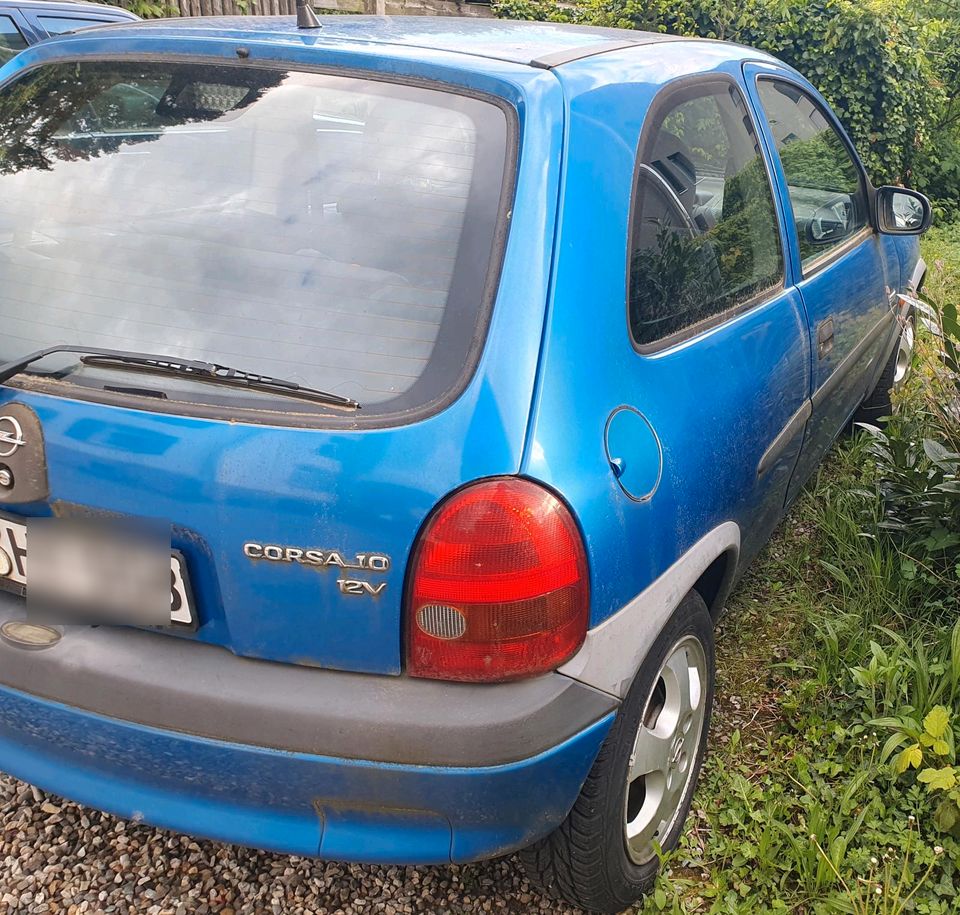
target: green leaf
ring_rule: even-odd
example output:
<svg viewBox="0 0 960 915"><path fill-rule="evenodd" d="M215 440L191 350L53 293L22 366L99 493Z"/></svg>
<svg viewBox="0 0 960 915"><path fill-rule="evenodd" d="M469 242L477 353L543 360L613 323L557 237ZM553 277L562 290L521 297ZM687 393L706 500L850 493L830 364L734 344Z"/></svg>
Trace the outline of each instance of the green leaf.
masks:
<svg viewBox="0 0 960 915"><path fill-rule="evenodd" d="M891 735L885 743L881 751L880 758L880 763L885 763L890 758L894 751L900 747L905 742L909 739L908 735L900 732Z"/></svg>
<svg viewBox="0 0 960 915"><path fill-rule="evenodd" d="M937 829L942 832L949 832L960 823L960 810L954 800L946 799L937 806L934 815L934 823Z"/></svg>
<svg viewBox="0 0 960 915"><path fill-rule="evenodd" d="M908 732L913 731L921 731L919 723L914 719L908 716L896 717L885 716L869 720L868 725L886 728L894 728Z"/></svg>
<svg viewBox="0 0 960 915"><path fill-rule="evenodd" d="M939 769L928 768L921 771L917 777L920 782L927 784L930 790L940 790L947 791L954 787L957 783L956 772L952 766L947 766Z"/></svg>
<svg viewBox="0 0 960 915"><path fill-rule="evenodd" d="M938 442L930 439L923 439L923 449L928 458L935 463L940 464L950 459L951 453L948 449Z"/></svg>
<svg viewBox="0 0 960 915"><path fill-rule="evenodd" d="M894 771L898 774L905 772L909 767L919 768L923 760L923 755L919 744L915 743L901 751L897 756L894 765Z"/></svg>
<svg viewBox="0 0 960 915"><path fill-rule="evenodd" d="M949 724L950 718L948 711L942 705L937 705L931 710L923 720L924 731L932 737L936 739L943 738Z"/></svg>

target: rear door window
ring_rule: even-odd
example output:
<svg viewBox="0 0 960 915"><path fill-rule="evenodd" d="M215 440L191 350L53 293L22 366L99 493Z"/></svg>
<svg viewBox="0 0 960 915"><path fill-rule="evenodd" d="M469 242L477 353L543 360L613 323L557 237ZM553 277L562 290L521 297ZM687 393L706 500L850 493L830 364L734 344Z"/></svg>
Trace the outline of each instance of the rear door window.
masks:
<svg viewBox="0 0 960 915"><path fill-rule="evenodd" d="M793 210L802 262L805 273L812 264L862 230L868 223L866 193L860 170L843 139L815 100L795 85L782 80L762 79L758 81L758 93L774 139L786 181Z"/></svg>
<svg viewBox="0 0 960 915"><path fill-rule="evenodd" d="M56 64L37 69L0 91L0 239L2 243L0 361L62 341L222 363L358 399L365 415L411 409L449 397L475 361L497 254L495 241L510 133L506 110L489 100L418 86L278 69L127 61ZM178 379L141 376L134 383L183 402L260 408L270 396ZM48 360L32 369L95 391L120 376L67 358ZM273 398L283 411L319 408Z"/></svg>
<svg viewBox="0 0 960 915"><path fill-rule="evenodd" d="M27 47L28 43L12 18L5 15L0 15L0 65L6 62L22 50Z"/></svg>
<svg viewBox="0 0 960 915"><path fill-rule="evenodd" d="M732 82L708 81L670 90L653 104L640 146L629 251L629 322L634 341L639 347L661 346L701 329L748 305L783 280L783 264L778 225L767 171L743 96Z"/></svg>

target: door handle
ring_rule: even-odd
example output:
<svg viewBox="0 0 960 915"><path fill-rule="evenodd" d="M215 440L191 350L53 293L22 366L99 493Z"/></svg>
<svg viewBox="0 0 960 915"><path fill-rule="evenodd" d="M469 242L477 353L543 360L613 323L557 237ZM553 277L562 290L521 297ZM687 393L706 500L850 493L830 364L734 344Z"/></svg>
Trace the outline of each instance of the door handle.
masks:
<svg viewBox="0 0 960 915"><path fill-rule="evenodd" d="M832 351L834 342L834 319L830 317L818 323L817 328L817 341L818 357L821 359Z"/></svg>

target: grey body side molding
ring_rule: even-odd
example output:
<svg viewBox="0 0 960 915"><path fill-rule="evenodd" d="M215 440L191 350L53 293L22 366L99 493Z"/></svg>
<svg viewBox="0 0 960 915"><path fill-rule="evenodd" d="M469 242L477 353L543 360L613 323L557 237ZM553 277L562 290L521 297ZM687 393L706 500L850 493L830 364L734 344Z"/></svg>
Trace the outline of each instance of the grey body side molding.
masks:
<svg viewBox="0 0 960 915"><path fill-rule="evenodd" d="M656 580L618 612L590 631L581 649L558 672L616 697L623 698L651 647L675 609L714 560L724 553L732 551L738 557L740 546L740 529L736 523L728 521L716 527L702 538Z"/></svg>

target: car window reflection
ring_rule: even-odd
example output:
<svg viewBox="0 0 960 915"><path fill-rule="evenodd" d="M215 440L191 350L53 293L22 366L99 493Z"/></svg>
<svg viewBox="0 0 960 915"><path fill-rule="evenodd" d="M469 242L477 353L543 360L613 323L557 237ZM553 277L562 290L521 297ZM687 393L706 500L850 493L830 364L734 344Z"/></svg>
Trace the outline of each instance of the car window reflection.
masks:
<svg viewBox="0 0 960 915"><path fill-rule="evenodd" d="M681 93L652 126L639 168L631 243L629 295L631 329L636 343L647 346L741 305L781 281L783 268L778 229L768 176L740 92L730 84L709 83Z"/></svg>

